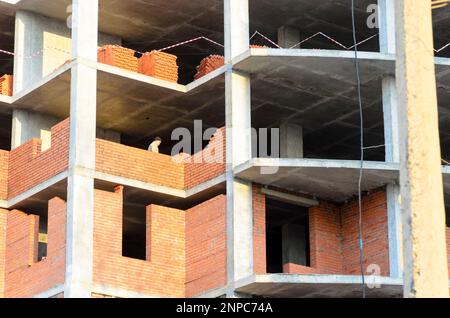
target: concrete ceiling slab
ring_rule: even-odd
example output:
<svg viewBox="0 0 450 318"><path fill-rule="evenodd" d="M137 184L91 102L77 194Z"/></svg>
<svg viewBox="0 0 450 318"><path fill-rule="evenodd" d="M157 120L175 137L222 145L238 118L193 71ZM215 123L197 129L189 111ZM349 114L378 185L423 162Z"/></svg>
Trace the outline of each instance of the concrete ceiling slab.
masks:
<svg viewBox="0 0 450 318"><path fill-rule="evenodd" d="M168 1L162 0L99 0L99 30L105 33L118 36L129 41L141 41L147 37L146 45L151 46L153 42L160 44L166 41L172 41L181 40L187 33L189 38L199 36L206 36L211 37L218 41L223 41L223 0L197 0L193 1L177 0ZM66 21L70 15L69 7L73 1L69 0L22 0L13 6L1 3L1 7L10 10L27 10L62 21Z"/></svg>
<svg viewBox="0 0 450 318"><path fill-rule="evenodd" d="M235 175L239 178L264 185L269 185L289 190L310 196L338 202L342 202L358 194L359 161L328 160L306 159L286 159L256 158L235 168ZM363 191L370 191L398 181L399 177L399 166L396 164L392 164L380 162L366 162L364 164L364 175L362 187Z"/></svg>
<svg viewBox="0 0 450 318"><path fill-rule="evenodd" d="M279 298L361 298L361 277L348 275L304 275L282 274L273 274L269 275L257 275L251 278L236 283L236 291L246 294L257 296ZM401 298L403 294L402 280L385 277L377 277L377 282L381 283L381 288L366 289L367 297L374 298Z"/></svg>
<svg viewBox="0 0 450 318"><path fill-rule="evenodd" d="M225 122L224 89L224 75L225 67L187 86L172 83L130 72L106 65L98 64L98 100L97 121L99 127L114 130L128 135L141 137L143 139L155 134L169 135L174 128L189 126L196 119L203 119L204 126L219 127ZM72 63L64 66L32 88L14 97L11 107L27 109L51 115L62 119L68 117L70 113L70 70Z"/></svg>

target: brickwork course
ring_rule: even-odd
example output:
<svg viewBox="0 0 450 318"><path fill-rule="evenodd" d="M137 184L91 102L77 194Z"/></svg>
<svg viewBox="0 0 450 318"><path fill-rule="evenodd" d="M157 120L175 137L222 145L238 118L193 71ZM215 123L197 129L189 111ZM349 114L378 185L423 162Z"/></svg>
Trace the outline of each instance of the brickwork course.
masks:
<svg viewBox="0 0 450 318"><path fill-rule="evenodd" d="M367 50L362 69L365 117L372 125L365 130L371 144L383 145L368 149L362 184L361 203L358 196L359 130L354 86L353 53L344 48L351 30L311 16L318 28L332 29L333 36L320 32L308 39L309 31L274 24L270 16L277 14L276 1L260 1L269 7L262 12L257 1L251 3L247 22L245 0L224 0L234 4L226 12L221 1L211 1L210 17L197 16L200 6L186 1L131 1L99 7L98 44L92 43L82 27L69 30L58 13L66 10L49 0L42 0L40 8L31 3L12 11L19 29L0 32L0 53L11 58L0 63L0 111L0 298L24 298L33 297L66 298L71 294L94 298L162 297L167 298L234 297L360 297L361 275L382 280L382 288L367 289L368 297L403 297L401 202L398 196L399 172L397 158L389 158L389 151L395 152L393 126L383 112L396 110L395 89L387 84L395 72L382 43L376 43L376 34L360 32L369 39L361 43ZM250 146L252 139L261 142L265 132L258 129L256 137L247 131L251 127L279 129L280 154L275 153L276 144L270 144L271 155ZM177 128L196 136L195 120L202 120L201 133L214 132L204 139L187 141L190 149L175 150ZM1 49L4 34L12 34L15 53ZM450 227L446 226L446 248L450 275ZM448 165L443 167L445 193L450 193ZM448 154L448 132L443 131L442 153ZM163 140L158 151L148 145L159 136ZM251 37L246 34L257 25L266 30ZM438 69L438 79L445 82L445 62ZM84 279L80 287L68 278L72 274ZM264 168L280 165L273 174L265 174ZM87 268L81 275L76 270L81 264ZM74 1L73 5L86 5L91 1ZM3 10L0 2L0 23L3 29ZM298 41L300 50L287 49ZM73 44L87 52L71 51ZM344 9L327 3L328 10ZM237 25L216 28L223 22ZM282 14L289 15L288 0ZM308 4L291 5L308 10ZM57 9L45 13L52 4ZM267 138L278 135L272 130Z"/></svg>

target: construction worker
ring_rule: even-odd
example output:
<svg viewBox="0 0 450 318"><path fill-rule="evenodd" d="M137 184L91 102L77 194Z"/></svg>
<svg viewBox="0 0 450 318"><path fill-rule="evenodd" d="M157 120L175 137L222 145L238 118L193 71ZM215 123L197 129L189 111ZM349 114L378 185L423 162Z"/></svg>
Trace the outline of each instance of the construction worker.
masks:
<svg viewBox="0 0 450 318"><path fill-rule="evenodd" d="M161 145L162 141L163 140L159 137L156 137L152 143L150 145L148 149L149 152L158 153L159 153L159 146Z"/></svg>

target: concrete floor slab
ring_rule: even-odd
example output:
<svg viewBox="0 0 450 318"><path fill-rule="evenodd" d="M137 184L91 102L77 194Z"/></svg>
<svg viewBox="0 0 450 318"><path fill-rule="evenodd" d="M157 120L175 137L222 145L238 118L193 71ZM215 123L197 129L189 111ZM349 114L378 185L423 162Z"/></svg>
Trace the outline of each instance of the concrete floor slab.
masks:
<svg viewBox="0 0 450 318"><path fill-rule="evenodd" d="M359 161L328 160L308 159L276 159L258 158L239 166L235 170L235 175L239 178L261 184L274 186L286 189L314 197L330 200L336 202L342 202L358 194ZM363 191L373 190L391 183L397 182L399 177L399 166L395 164L379 162L366 162L364 164L364 174L362 186ZM277 171L273 174L264 174L277 167L279 167Z"/></svg>
<svg viewBox="0 0 450 318"><path fill-rule="evenodd" d="M361 283L362 279L360 276L344 275L304 275L282 274L270 274L266 275L257 275L243 280L236 283L236 287L237 291L242 293L256 296L282 298L361 298ZM367 297L378 298L376 297L397 298L402 297L403 291L402 280L385 277L367 277L365 282L372 283L376 282L380 284L380 288L366 288Z"/></svg>

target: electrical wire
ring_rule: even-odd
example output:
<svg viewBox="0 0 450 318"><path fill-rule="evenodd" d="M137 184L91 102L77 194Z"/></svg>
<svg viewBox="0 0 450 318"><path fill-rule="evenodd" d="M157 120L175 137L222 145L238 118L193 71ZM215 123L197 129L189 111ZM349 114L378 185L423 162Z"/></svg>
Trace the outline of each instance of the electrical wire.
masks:
<svg viewBox="0 0 450 318"><path fill-rule="evenodd" d="M351 0L351 4L352 26L354 47L355 57L354 61L355 61L356 78L357 82L358 100L360 116L360 132L361 136L360 141L361 155L359 176L358 185L358 213L359 219L358 223L360 259L360 267L362 282L362 297L366 298L365 282L364 271L364 266L363 262L364 258L364 246L362 228L362 185L364 162L364 117L362 104L361 87L361 81L359 64L358 49L358 45L356 37L355 5L354 0Z"/></svg>

